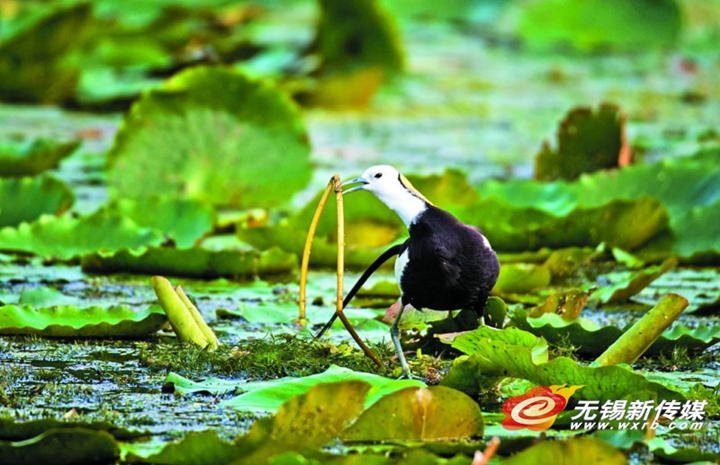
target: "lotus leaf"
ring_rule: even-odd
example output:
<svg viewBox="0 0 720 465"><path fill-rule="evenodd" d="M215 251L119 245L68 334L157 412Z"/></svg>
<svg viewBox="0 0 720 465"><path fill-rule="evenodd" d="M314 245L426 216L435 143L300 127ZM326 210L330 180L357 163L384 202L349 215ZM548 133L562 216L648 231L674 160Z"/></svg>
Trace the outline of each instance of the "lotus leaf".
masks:
<svg viewBox="0 0 720 465"><path fill-rule="evenodd" d="M547 386L563 384L585 386L573 395L574 399L598 400L602 403L607 400L615 400L639 391L647 391L657 393L659 399L684 399L683 395L658 383L648 381L645 377L622 365L598 367L584 366L566 357L559 357L547 362L547 347L544 340L516 328L507 328L503 330L496 330L486 327L480 327L476 331L458 336L452 342L452 346L468 355L483 377L508 377L526 379L542 386ZM545 350L545 355L540 357L536 354Z"/></svg>
<svg viewBox="0 0 720 465"><path fill-rule="evenodd" d="M368 408L384 396L401 389L412 387L423 387L424 383L417 380L396 380L373 374L354 371L333 365L322 373L301 378L285 378L274 380L253 382L238 384L238 387L247 392L234 398L221 402L221 406L232 407L239 411L261 412L274 411L278 409L280 405L294 396L305 393L314 386L321 383L334 383L340 381L360 381L368 384L372 387L368 392L364 408Z"/></svg>
<svg viewBox="0 0 720 465"><path fill-rule="evenodd" d="M116 272L130 272L153 275L184 276L202 278L231 277L249 279L254 277L288 273L297 268L297 257L275 248L263 252L227 250L215 251L197 247L186 249L155 247L144 247L136 250L125 248L111 252L97 252L83 256L81 260L82 269L89 272L111 273Z"/></svg>
<svg viewBox="0 0 720 465"><path fill-rule="evenodd" d="M55 177L44 175L43 176L5 179L0 179L0 227L15 226L23 222L33 221L44 214L59 215L71 207L74 201L74 196L66 184Z"/></svg>
<svg viewBox="0 0 720 465"><path fill-rule="evenodd" d="M680 6L674 0L641 0L630 3L622 0L589 0L578 4L570 0L542 0L525 5L522 11L519 28L520 36L531 46L544 49L569 44L582 51L593 51L605 49L609 47L620 50L636 50L640 48L660 48L673 45L680 36L682 21Z"/></svg>
<svg viewBox="0 0 720 465"><path fill-rule="evenodd" d="M380 2L373 0L352 0L339 2L332 0L320 0L321 16L313 46L313 52L318 53L329 70L341 70L351 67L376 67L391 72L402 71L404 60L398 30L393 17L384 11Z"/></svg>
<svg viewBox="0 0 720 465"><path fill-rule="evenodd" d="M512 465L523 465L529 463L604 463L623 464L627 463L626 457L619 451L606 442L595 438L587 437L578 437L558 441L544 440L506 459L501 463Z"/></svg>
<svg viewBox="0 0 720 465"><path fill-rule="evenodd" d="M100 210L92 215L76 218L68 216L56 217L44 215L33 223L22 223L15 228L7 227L0 229L0 250L27 252L46 257L68 260L80 255L105 249L116 250L126 247L138 247L150 245L159 245L162 241L162 234L158 231L139 227L136 223L127 218Z"/></svg>
<svg viewBox="0 0 720 465"><path fill-rule="evenodd" d="M147 463L183 465L181 464L194 464L236 463L267 463L270 458L288 451L301 451L319 449L337 437L344 428L362 411L369 384L355 380L319 384L308 389L305 393L290 398L281 405L274 417L259 419L251 428L247 435L239 437L232 444L222 440L213 432L195 433L176 443L171 443L155 454L142 457L135 454L131 454L132 461Z"/></svg>
<svg viewBox="0 0 720 465"><path fill-rule="evenodd" d="M355 423L342 434L343 441L353 441L428 440L455 439L482 435L484 423L479 406L467 395L454 389L442 386L434 386L429 388L408 388L397 391L382 398L360 416Z"/></svg>
<svg viewBox="0 0 720 465"><path fill-rule="evenodd" d="M552 150L546 141L535 160L535 180L548 181L560 179L573 180L584 173L588 173L602 169L620 166L623 154L629 154L629 148L625 139L625 119L616 105L602 104L595 113L590 108L580 107L571 110L560 124L557 137L557 150Z"/></svg>
<svg viewBox="0 0 720 465"><path fill-rule="evenodd" d="M74 428L80 428L97 431L106 431L114 437L121 440L132 439L147 435L147 432L141 431L134 431L119 427L107 421L85 422L62 421L54 418L46 418L27 421L20 421L10 418L0 418L0 440L4 440L17 441L29 439L39 435L46 431L50 430Z"/></svg>
<svg viewBox="0 0 720 465"><path fill-rule="evenodd" d="M600 326L588 319L580 317L573 320L567 320L554 313L546 313L538 317L529 317L526 311L522 309L515 309L511 316L511 320L514 326L543 338L552 343L556 343L567 337L572 345L578 348L577 352L586 356L598 356L623 334L624 330L615 326ZM650 356L669 352L678 347L686 348L690 352L700 351L720 342L720 327L700 326L692 329L681 325L677 325L671 329L664 332L660 338L655 341L645 353Z"/></svg>
<svg viewBox="0 0 720 465"><path fill-rule="evenodd" d="M87 3L77 3L75 5L55 10L19 31L0 44L0 99L16 101L61 102L65 100L74 92L78 77L78 71L61 65L60 61L78 42L83 30L89 22L91 14L91 6Z"/></svg>
<svg viewBox="0 0 720 465"><path fill-rule="evenodd" d="M35 437L21 442L14 442L0 441L0 454L3 458L3 463L10 465L50 463L61 465L69 465L81 463L115 463L119 458L120 453L118 444L113 436L106 432L77 427L77 428L50 429Z"/></svg>
<svg viewBox="0 0 720 465"><path fill-rule="evenodd" d="M49 169L57 168L60 161L73 153L80 146L80 141L73 141L65 143L59 143L44 139L37 139L18 145L14 145L0 146L0 176L33 176Z"/></svg>
<svg viewBox="0 0 720 465"><path fill-rule="evenodd" d="M129 218L142 227L158 229L174 240L178 248L185 248L190 247L201 238L212 230L215 217L214 209L211 205L197 200L149 197L137 199L120 199L113 202L107 207L110 211L117 212L122 216Z"/></svg>
<svg viewBox="0 0 720 465"><path fill-rule="evenodd" d="M160 88L151 90L135 103L125 118L109 154L109 184L113 198L164 195L205 200L213 204L249 207L269 207L286 203L295 192L304 187L310 177L308 140L298 107L285 95L268 83L253 81L241 74L225 68L198 67L176 74Z"/></svg>
<svg viewBox="0 0 720 465"><path fill-rule="evenodd" d="M589 299L599 301L605 304L617 302L622 302L637 294L659 277L677 265L677 259L673 258L667 258L661 265L645 269L637 272L631 273L623 279L616 282L609 286L600 286Z"/></svg>
<svg viewBox="0 0 720 465"><path fill-rule="evenodd" d="M616 171L603 171L581 176L574 182L539 183L534 181L519 180L502 182L486 181L477 186L484 197L501 199L516 207L531 207L559 215L567 214L579 206L598 207L614 199L638 199L644 196L656 197L667 210L670 217L670 228L673 234L659 244L653 244L649 258L654 258L659 253L661 260L672 254L688 257L708 251L720 251L718 222L712 220L720 210L720 166L717 162L719 149L708 149L691 156L664 159L655 163L631 165ZM633 231L628 224L623 234Z"/></svg>
<svg viewBox="0 0 720 465"><path fill-rule="evenodd" d="M71 306L59 306L40 308L34 308L28 305L5 305L0 308L0 334L34 334L50 337L135 337L144 336L155 332L166 324L167 319L162 309L156 306L152 306L143 311L138 311L125 307L94 307L82 308Z"/></svg>
<svg viewBox="0 0 720 465"><path fill-rule="evenodd" d="M486 199L463 209L451 209L461 221L481 227L495 248L502 251L516 251L533 250L543 247L557 248L575 246L596 246L603 242L610 246L631 250L643 245L668 227L668 216L662 205L656 200L649 197L643 197L635 201L613 200L601 206L589 208L578 207L559 217L536 208L513 206L497 198Z"/></svg>

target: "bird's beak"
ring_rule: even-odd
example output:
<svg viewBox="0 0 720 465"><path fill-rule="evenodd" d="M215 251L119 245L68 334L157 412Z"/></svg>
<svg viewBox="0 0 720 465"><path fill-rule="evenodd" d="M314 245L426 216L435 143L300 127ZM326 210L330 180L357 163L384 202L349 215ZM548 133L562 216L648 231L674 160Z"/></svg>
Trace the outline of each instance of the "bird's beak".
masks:
<svg viewBox="0 0 720 465"><path fill-rule="evenodd" d="M343 195L359 190L363 189L368 183L366 180L360 177L343 182L340 186L341 188L348 185L355 184L359 184L359 185L351 187L348 189L343 191Z"/></svg>

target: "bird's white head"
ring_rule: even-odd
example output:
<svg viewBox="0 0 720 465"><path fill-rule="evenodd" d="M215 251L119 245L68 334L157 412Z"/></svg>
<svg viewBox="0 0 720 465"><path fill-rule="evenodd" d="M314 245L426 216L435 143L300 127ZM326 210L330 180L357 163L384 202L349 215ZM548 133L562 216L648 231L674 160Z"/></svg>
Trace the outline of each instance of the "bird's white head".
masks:
<svg viewBox="0 0 720 465"><path fill-rule="evenodd" d="M369 168L359 177L343 182L342 186L358 184L342 192L345 194L359 190L366 190L372 193L387 206L398 214L408 228L413 220L431 204L425 197L416 190L408 180L393 167L388 165L377 165Z"/></svg>

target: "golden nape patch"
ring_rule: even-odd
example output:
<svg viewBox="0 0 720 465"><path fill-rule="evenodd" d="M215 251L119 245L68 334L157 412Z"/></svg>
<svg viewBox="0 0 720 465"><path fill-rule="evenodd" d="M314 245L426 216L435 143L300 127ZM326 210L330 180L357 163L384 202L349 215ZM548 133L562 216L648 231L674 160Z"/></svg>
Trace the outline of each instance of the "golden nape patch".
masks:
<svg viewBox="0 0 720 465"><path fill-rule="evenodd" d="M421 199L432 206L434 204L431 202L417 190L414 187L404 175L399 174L399 180L402 185L410 192L417 197Z"/></svg>

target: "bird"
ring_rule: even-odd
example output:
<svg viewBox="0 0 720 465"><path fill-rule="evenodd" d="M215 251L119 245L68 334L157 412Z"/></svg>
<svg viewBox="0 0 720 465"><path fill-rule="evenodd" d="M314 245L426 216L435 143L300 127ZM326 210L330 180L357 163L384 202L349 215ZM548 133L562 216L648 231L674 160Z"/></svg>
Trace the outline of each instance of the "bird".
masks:
<svg viewBox="0 0 720 465"><path fill-rule="evenodd" d="M447 310L472 309L481 317L490 292L497 280L500 269L499 260L489 241L479 228L461 222L450 213L436 206L415 189L409 181L394 167L387 165L378 165L368 168L361 176L342 183L343 195L362 190L369 191L398 215L408 229L409 236L403 243L393 246L380 256L364 273L344 300L343 308L365 281L379 266L393 256L397 254L394 269L401 295L401 304L389 331L402 369L401 378L413 378L402 350L399 337L399 323L405 307L409 305L418 310ZM319 337L331 326L336 314L315 337Z"/></svg>

